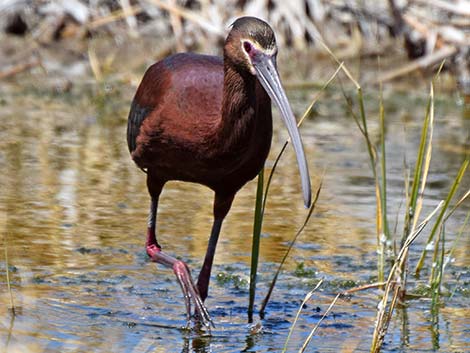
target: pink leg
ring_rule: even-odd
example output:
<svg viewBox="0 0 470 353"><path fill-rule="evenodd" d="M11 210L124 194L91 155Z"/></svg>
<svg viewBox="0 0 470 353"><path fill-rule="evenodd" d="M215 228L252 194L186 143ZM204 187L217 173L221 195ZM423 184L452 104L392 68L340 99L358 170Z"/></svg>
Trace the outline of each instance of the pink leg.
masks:
<svg viewBox="0 0 470 353"><path fill-rule="evenodd" d="M191 302L193 302L195 307L195 314L198 319L204 326L210 329L210 325L214 326L207 309L204 305L203 301L200 296L197 288L193 282L188 266L182 261L178 260L162 251L161 246L157 243L155 230L156 224L156 214L158 202L158 198L152 198L148 224L146 247L147 253L152 260L165 266L172 269L175 274L183 292L186 309L187 319L187 326L189 327L191 320Z"/></svg>

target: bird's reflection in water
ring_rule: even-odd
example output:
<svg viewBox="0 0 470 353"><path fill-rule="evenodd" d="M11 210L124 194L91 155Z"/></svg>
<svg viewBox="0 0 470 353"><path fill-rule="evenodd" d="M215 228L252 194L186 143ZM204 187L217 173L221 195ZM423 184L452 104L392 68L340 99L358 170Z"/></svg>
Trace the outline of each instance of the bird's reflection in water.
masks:
<svg viewBox="0 0 470 353"><path fill-rule="evenodd" d="M183 346L182 353L205 353L212 352L211 345L212 340L210 335L203 335L191 336L191 332L188 335L183 338Z"/></svg>

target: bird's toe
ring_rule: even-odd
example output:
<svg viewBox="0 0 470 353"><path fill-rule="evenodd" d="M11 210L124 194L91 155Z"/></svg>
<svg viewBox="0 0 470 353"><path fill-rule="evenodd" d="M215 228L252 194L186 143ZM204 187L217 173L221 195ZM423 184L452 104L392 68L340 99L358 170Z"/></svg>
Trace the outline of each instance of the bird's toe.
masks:
<svg viewBox="0 0 470 353"><path fill-rule="evenodd" d="M196 324L201 324L205 327L210 329L210 326L214 326L213 322L208 311L203 302L200 296L197 288L194 283L190 274L188 266L182 261L176 261L173 265L173 269L175 274L178 279L184 295L186 308L189 322L191 315L191 303L193 303L195 308L194 319L195 317Z"/></svg>

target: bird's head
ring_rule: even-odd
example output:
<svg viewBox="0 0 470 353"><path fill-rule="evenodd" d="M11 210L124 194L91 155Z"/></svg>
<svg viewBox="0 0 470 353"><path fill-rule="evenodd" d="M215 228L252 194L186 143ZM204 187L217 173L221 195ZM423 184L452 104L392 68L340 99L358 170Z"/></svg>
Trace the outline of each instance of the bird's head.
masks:
<svg viewBox="0 0 470 353"><path fill-rule="evenodd" d="M234 22L225 44L225 56L239 69L248 71L253 75L257 75L256 68L257 64L265 60L271 59L275 66L276 62L277 48L274 32L266 22L254 17L241 17Z"/></svg>
<svg viewBox="0 0 470 353"><path fill-rule="evenodd" d="M279 109L283 120L288 130L296 155L299 167L301 177L304 201L305 206L309 207L311 203L311 189L308 169L300 135L297 127L297 123L280 80L277 68L276 58L278 50L274 33L271 27L264 21L254 17L241 17L234 22L231 30L226 40L224 48L224 59L241 73L248 73L256 77L266 92Z"/></svg>

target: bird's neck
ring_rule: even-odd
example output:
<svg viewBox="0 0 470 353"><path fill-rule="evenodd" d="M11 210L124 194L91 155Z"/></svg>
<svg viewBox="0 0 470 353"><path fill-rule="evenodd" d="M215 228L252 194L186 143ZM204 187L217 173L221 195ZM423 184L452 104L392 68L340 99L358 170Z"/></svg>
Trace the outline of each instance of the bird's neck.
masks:
<svg viewBox="0 0 470 353"><path fill-rule="evenodd" d="M269 122L259 121L266 119L271 119L271 111L269 98L257 81L256 77L247 72L237 69L234 65L229 62L224 62L224 88L222 104L222 117L218 131L219 131L218 138L221 143L228 148L232 149L239 144L242 149L244 144L250 139L250 135L259 133L260 126L265 125L271 126ZM264 111L269 110L269 115Z"/></svg>
<svg viewBox="0 0 470 353"><path fill-rule="evenodd" d="M224 65L224 86L222 106L222 119L224 123L229 124L240 122L240 119L247 115L253 115L256 104L255 87L256 79L252 74L241 72L235 68L232 64L226 62Z"/></svg>

